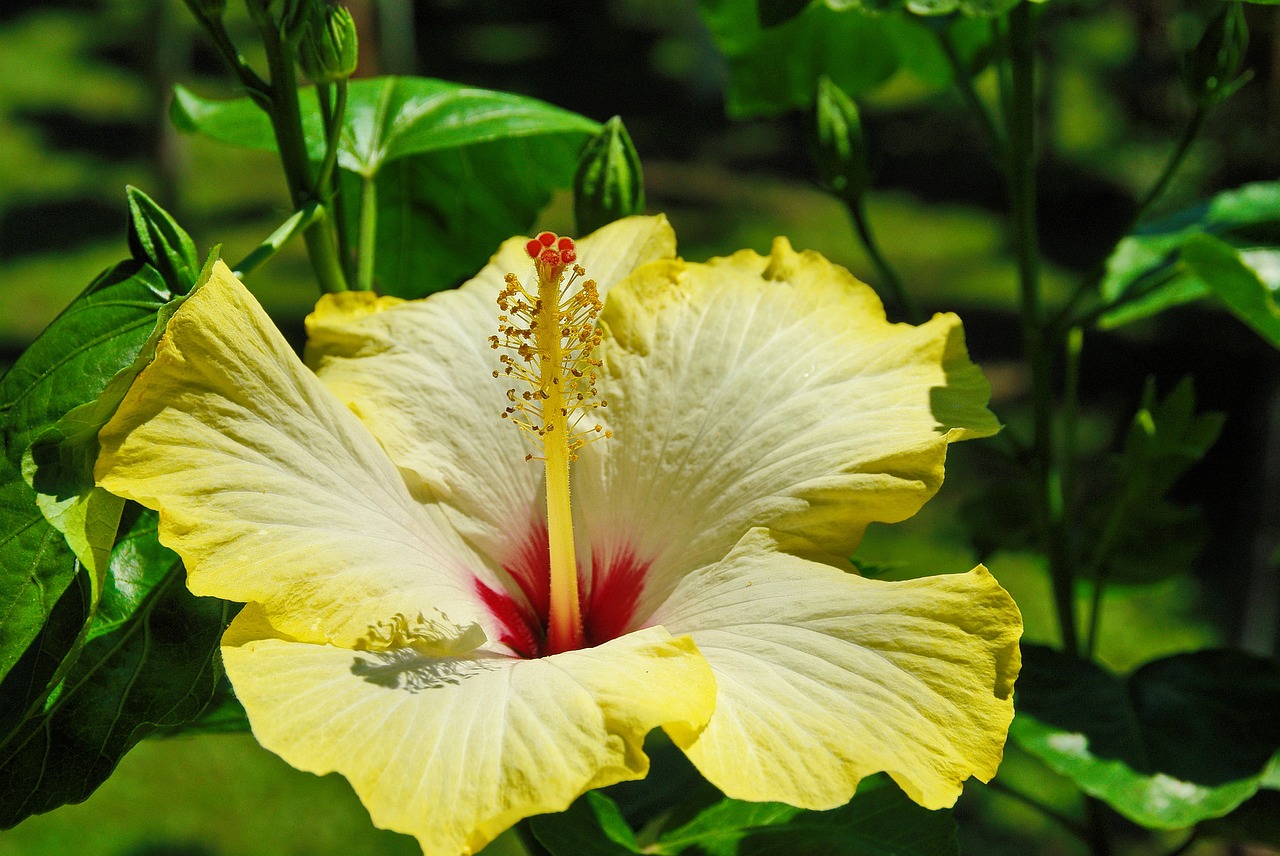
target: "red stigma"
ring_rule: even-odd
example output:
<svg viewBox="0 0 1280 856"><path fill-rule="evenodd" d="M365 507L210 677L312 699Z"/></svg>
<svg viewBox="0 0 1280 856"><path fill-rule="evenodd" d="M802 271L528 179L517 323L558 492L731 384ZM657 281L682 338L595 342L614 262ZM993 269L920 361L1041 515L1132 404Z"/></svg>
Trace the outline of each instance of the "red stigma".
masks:
<svg viewBox="0 0 1280 856"><path fill-rule="evenodd" d="M575 240L569 237L561 237L550 231L544 231L525 243L526 254L537 263L540 268L558 276L563 267L575 263L577 258Z"/></svg>

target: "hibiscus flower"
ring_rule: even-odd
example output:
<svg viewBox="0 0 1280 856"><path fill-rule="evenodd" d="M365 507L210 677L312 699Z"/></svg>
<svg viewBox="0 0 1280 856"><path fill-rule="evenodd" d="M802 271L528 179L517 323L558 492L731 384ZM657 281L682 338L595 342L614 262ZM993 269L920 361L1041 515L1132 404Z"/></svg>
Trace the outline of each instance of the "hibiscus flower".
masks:
<svg viewBox="0 0 1280 856"><path fill-rule="evenodd" d="M921 327L886 323L879 299L845 270L780 238L766 258L748 250L701 265L680 261L665 218L620 220L575 244L549 235L507 242L481 274L460 288L411 302L359 292L324 296L310 317L304 366L252 297L222 264L184 303L115 417L102 431L97 477L105 489L159 510L161 540L182 555L192 592L246 603L222 640L225 668L260 743L301 770L345 775L378 825L416 836L427 854L473 853L522 817L562 810L586 790L646 775L645 734L661 726L705 777L729 796L826 810L849 801L862 777L884 770L921 806L952 805L965 778L994 776L1011 716L1021 622L1015 604L984 569L897 583L861 579L847 562L869 522L907 519L940 487L948 442L995 432L985 379L968 359L958 318L939 314Z"/></svg>

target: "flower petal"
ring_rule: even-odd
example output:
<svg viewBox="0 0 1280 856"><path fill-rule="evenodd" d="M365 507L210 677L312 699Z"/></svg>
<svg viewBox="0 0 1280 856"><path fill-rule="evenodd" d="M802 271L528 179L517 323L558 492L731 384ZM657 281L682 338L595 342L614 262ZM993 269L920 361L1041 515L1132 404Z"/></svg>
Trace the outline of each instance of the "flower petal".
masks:
<svg viewBox="0 0 1280 856"><path fill-rule="evenodd" d="M968 359L958 318L939 314L921 327L887 323L877 296L848 272L812 252L797 253L780 238L768 258L746 251L703 265L674 261L650 263L612 291L602 315L604 368L599 387L609 406L599 413L614 437L588 447L582 456L576 486L594 548L606 557L630 553L652 562L639 618L661 601L685 572L720 559L752 525L802 534L830 554L849 556L870 521L896 522L911 516L940 487L948 441L994 433L999 426L985 407L989 391L981 373Z"/></svg>
<svg viewBox="0 0 1280 856"><path fill-rule="evenodd" d="M183 557L193 593L262 603L278 627L298 637L349 643L363 636L371 623L397 613L411 614L432 605L460 623L491 622L474 595L474 574L485 564L466 547L438 510L416 503L372 435L301 363L252 296L219 261L209 282L194 292L172 318L151 364L138 377L112 420L103 428L96 477L106 490L160 511L160 539Z"/></svg>
<svg viewBox="0 0 1280 856"><path fill-rule="evenodd" d="M1020 614L1011 598L985 570L902 582L873 581L789 555L801 548L754 529L722 562L688 575L652 620L676 634L689 633L710 664L718 685L717 709L701 734L669 726L667 730L703 774L730 797L754 801L778 801L817 811L842 805L852 797L861 777L887 771L911 798L929 809L953 805L966 777L989 780L996 772L1013 712L1012 689L1019 667Z"/></svg>
<svg viewBox="0 0 1280 856"><path fill-rule="evenodd" d="M538 813L561 811L585 790L644 776L649 766L641 747L647 731L665 724L696 732L712 713L715 691L710 671L688 637L673 639L660 627L636 633L599 647L536 660L431 658L401 651L369 652L296 642L273 630L252 604L239 615L224 638L223 656L228 675L249 715L257 740L295 767L319 774L338 771L348 779L378 826L417 836L427 854L473 853L519 819Z"/></svg>
<svg viewBox="0 0 1280 856"><path fill-rule="evenodd" d="M532 268L521 237L505 242L488 266L462 288L409 302L353 294L325 296L308 319L307 361L331 389L358 414L400 468L417 495L437 499L458 512L454 523L485 552L507 565L521 545L520 538L542 511L541 468L524 460L533 449L520 430L498 416L505 407L509 379L492 377L499 358L488 342L498 327L497 297L509 271L524 277ZM605 227L578 242L579 261L604 291L639 264L675 255L675 237L666 219L659 217L631 217Z"/></svg>

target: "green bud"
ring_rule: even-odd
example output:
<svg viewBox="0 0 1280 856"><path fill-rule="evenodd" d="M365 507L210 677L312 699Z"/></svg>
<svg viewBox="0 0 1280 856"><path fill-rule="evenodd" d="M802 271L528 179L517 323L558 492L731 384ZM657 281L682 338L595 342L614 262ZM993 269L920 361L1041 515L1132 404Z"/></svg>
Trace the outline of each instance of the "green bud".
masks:
<svg viewBox="0 0 1280 856"><path fill-rule="evenodd" d="M813 154L822 186L848 203L856 203L868 189L870 181L865 142L858 109L852 99L824 75L819 81L815 102L815 130Z"/></svg>
<svg viewBox="0 0 1280 856"><path fill-rule="evenodd" d="M346 80L356 69L358 54L356 26L350 12L344 7L322 5L314 8L312 15L308 18L299 47L298 61L305 75L317 84Z"/></svg>
<svg viewBox="0 0 1280 856"><path fill-rule="evenodd" d="M1200 40L1186 55L1183 62L1183 80L1189 94L1199 104L1207 107L1222 102L1252 78L1251 70L1240 74L1248 43L1248 31L1241 2L1227 2L1206 28Z"/></svg>
<svg viewBox="0 0 1280 856"><path fill-rule="evenodd" d="M578 232L583 235L619 218L643 212L644 206L643 176L639 156L620 118L616 116L605 123L599 132L585 146L579 158L574 181L575 218Z"/></svg>
<svg viewBox="0 0 1280 856"><path fill-rule="evenodd" d="M276 20L279 31L283 38L295 44L305 31L307 22L312 14L323 4L325 0L281 0Z"/></svg>

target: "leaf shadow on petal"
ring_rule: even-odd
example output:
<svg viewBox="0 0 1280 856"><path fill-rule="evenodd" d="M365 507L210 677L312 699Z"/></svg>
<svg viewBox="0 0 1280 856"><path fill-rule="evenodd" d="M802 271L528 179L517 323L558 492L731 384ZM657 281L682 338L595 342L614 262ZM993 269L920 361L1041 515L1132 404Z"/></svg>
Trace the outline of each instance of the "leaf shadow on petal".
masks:
<svg viewBox="0 0 1280 856"><path fill-rule="evenodd" d="M457 626L442 615L430 619L419 613L412 622L400 613L371 627L356 647L362 652L355 657L351 667L351 673L378 686L415 693L457 684L481 672L491 669L493 665L478 648L486 642L486 636L478 625Z"/></svg>
<svg viewBox="0 0 1280 856"><path fill-rule="evenodd" d="M456 685L473 676L492 667L483 660L468 658L433 658L425 656L409 647L393 650L370 652L355 657L351 667L351 673L369 682L390 689L400 689L412 694L428 689L437 689L447 685Z"/></svg>

